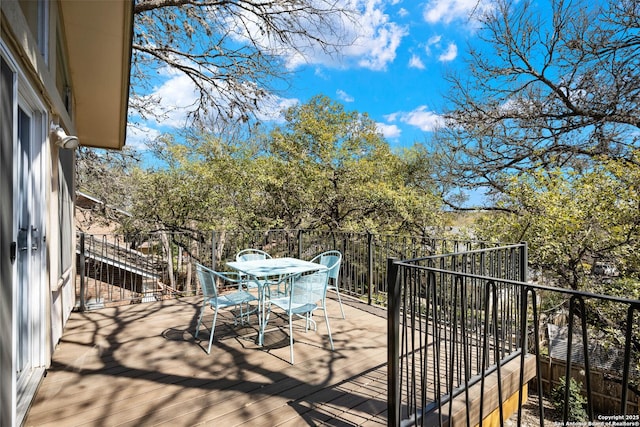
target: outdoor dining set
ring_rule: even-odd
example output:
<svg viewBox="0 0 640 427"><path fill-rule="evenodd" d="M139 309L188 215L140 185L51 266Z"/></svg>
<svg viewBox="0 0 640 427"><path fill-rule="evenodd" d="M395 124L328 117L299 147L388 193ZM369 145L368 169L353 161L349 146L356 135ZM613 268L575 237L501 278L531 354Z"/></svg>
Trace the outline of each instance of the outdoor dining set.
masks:
<svg viewBox="0 0 640 427"><path fill-rule="evenodd" d="M295 320L304 321L305 332L311 327L317 331L317 326L312 314L317 310L323 311L331 349L334 349L326 306L327 289L336 292L343 319L344 312L338 286L338 280L342 258L341 252L334 250L320 253L309 261L291 257L273 257L264 251L256 249L244 249L237 253L234 260L226 263L231 271L216 271L196 262L196 270L204 298L198 319L195 336L197 338L205 311L209 306L214 312L207 353L211 352L218 312L224 309L233 309L235 322L249 323L251 314L256 314L258 321L258 345L263 346L265 331L273 310L287 318L289 330L290 363L294 364L293 337L293 326ZM218 283L234 289L220 294L218 290Z"/></svg>

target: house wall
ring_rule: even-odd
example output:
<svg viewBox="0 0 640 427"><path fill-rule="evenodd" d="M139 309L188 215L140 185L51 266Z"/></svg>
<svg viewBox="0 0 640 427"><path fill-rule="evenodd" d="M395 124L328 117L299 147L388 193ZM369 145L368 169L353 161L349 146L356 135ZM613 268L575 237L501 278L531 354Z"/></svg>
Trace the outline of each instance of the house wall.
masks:
<svg viewBox="0 0 640 427"><path fill-rule="evenodd" d="M12 256L12 218L13 212L12 139L12 128L5 124L13 122L12 106L11 97L7 96L12 90L12 77L4 61L0 61L2 69L0 75L0 245L0 325L10 325L13 317ZM12 425L13 411L12 387L13 383L12 350L12 332L10 328L2 327L0 331L0 380L0 425L5 426Z"/></svg>
<svg viewBox="0 0 640 427"><path fill-rule="evenodd" d="M62 150L50 141L48 129L51 121L73 130L73 122L56 86L56 78L59 41L64 34L58 26L58 5L57 1L31 0L27 2L15 0L1 0L0 4L2 37L0 42L3 70L0 93L0 240L2 247L0 254L0 335L0 426L20 425L33 394L51 360L51 355L62 334L63 327L74 305L73 215L60 216L63 206L73 206L73 184L69 192L68 183L61 183L65 174L73 177L74 155L72 150ZM29 269L29 275L23 283L28 283L31 308L27 313L36 330L30 340L33 352L29 373L18 387L16 354L19 340L18 311L19 258L21 251L17 250L18 262L12 262L11 247L18 242L17 206L17 129L16 113L19 100L25 93L38 112L33 120L40 129L32 143L37 157L38 190L34 192L36 200L34 216L44 215L38 237L32 237L33 243L40 246L39 252L42 262ZM45 45L40 44L44 34L33 35L33 19L26 20L23 11L32 12L39 2L46 8ZM63 233L72 234L65 239Z"/></svg>

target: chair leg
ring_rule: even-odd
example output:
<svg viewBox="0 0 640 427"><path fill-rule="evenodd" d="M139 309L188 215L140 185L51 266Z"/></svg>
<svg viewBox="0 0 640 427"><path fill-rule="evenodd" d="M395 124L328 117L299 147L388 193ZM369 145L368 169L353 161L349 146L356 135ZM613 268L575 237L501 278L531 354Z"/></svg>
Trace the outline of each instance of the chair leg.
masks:
<svg viewBox="0 0 640 427"><path fill-rule="evenodd" d="M258 312L258 321L259 325L258 340L258 345L263 346L264 333L266 329L270 316L271 310L271 306L268 302L268 306L263 302L261 307Z"/></svg>
<svg viewBox="0 0 640 427"><path fill-rule="evenodd" d="M335 289L338 299L341 312L343 320L344 318L345 320L345 316L341 299L340 293L337 285L335 288Z"/></svg>
<svg viewBox="0 0 640 427"><path fill-rule="evenodd" d="M214 309L214 316L211 329L209 343L207 353L210 354L211 346L212 348L212 343L214 336L214 334L216 323L218 311L217 309Z"/></svg>
<svg viewBox="0 0 640 427"><path fill-rule="evenodd" d="M332 338L329 321L328 315L326 310L327 309L323 310L325 318L327 328L330 342L331 348L331 350L334 350L334 344Z"/></svg>
<svg viewBox="0 0 640 427"><path fill-rule="evenodd" d="M240 314L239 316L241 324L243 324L243 316L244 316L243 312L242 303L239 303L241 304L234 306L237 307L239 306ZM234 316L234 326L237 326L238 322L238 316L235 316L235 313Z"/></svg>
<svg viewBox="0 0 640 427"><path fill-rule="evenodd" d="M196 331L194 337L197 338L198 336L199 330L202 320L206 307L206 302L202 307L200 311L200 313L197 324Z"/></svg>
<svg viewBox="0 0 640 427"><path fill-rule="evenodd" d="M313 324L313 330L317 332L317 323L313 320L312 315L313 317L313 311L310 311L304 315L305 321L305 332L308 332L309 328L310 325Z"/></svg>
<svg viewBox="0 0 640 427"><path fill-rule="evenodd" d="M250 324L250 316L252 313L256 313L257 316L258 306L256 305L253 309L252 307L250 303L251 302L246 302L246 311L244 315L245 317L246 315L246 323L249 324ZM244 320L242 320L242 324L244 324Z"/></svg>
<svg viewBox="0 0 640 427"><path fill-rule="evenodd" d="M293 336L293 326L292 324L293 320L292 315L293 314L289 313L289 326L290 346L290 356L292 366L294 363L294 352L293 347L294 343Z"/></svg>

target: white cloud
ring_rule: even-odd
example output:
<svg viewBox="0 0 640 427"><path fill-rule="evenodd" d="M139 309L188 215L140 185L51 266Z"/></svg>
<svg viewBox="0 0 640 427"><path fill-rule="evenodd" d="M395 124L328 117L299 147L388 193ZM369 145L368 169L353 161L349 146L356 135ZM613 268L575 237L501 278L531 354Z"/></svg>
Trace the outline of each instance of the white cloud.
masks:
<svg viewBox="0 0 640 427"><path fill-rule="evenodd" d="M431 37L430 37L427 42L428 46L437 45L441 42L442 38L442 36L440 35L435 35Z"/></svg>
<svg viewBox="0 0 640 427"><path fill-rule="evenodd" d="M474 16L479 16L494 8L491 0L430 0L426 5L423 12L423 17L426 22L431 23L440 23L449 24L455 21L464 21L471 22L475 21Z"/></svg>
<svg viewBox="0 0 640 427"><path fill-rule="evenodd" d="M454 60L457 56L457 46L455 43L451 42L443 53L439 55L438 60L442 62L448 62Z"/></svg>
<svg viewBox="0 0 640 427"><path fill-rule="evenodd" d="M397 13L398 15L399 16L404 18L405 17L409 15L409 12L404 8L400 8Z"/></svg>
<svg viewBox="0 0 640 427"><path fill-rule="evenodd" d="M436 52L438 52L438 61L443 62L448 62L453 60L457 57L458 51L457 45L453 42L449 42L444 48L444 41L441 35L434 35L427 40L425 47L425 51L428 56L432 55Z"/></svg>
<svg viewBox="0 0 640 427"><path fill-rule="evenodd" d="M384 13L377 1L373 0L368 3L365 9L355 24L352 30L356 36L355 42L344 50L345 56L350 57L357 58L357 63L362 67L374 70L381 70L385 69L388 63L392 62L395 58L397 49L403 37L408 34L408 29L395 23L389 21L389 16Z"/></svg>
<svg viewBox="0 0 640 427"><path fill-rule="evenodd" d="M404 38L408 33L408 28L393 22L385 10L390 4L387 0L349 0L346 7L357 9L357 15L336 23L336 32L319 33L323 38L337 46L343 46L337 54L332 55L316 45L301 44L304 54L275 46L264 38L263 45L274 52L290 56L283 57L289 67L293 69L303 64L315 67L317 77L326 79L322 71L325 67L337 68L355 66L376 70L384 70L396 57L396 51ZM152 136L152 131L159 133L175 128L182 128L187 122L187 117L198 101L198 91L189 78L170 69L164 69L161 75L165 80L149 95L161 99L154 111L163 119L145 121L137 117L150 130L146 133ZM287 99L274 96L260 105L258 118L267 121L282 121L281 110L298 103L298 99ZM354 102L354 97L344 91L338 91L338 95L344 102ZM424 66L417 56L411 66L420 68ZM325 28L314 27L310 22L309 32L325 31ZM132 134L130 141L136 145L139 138ZM391 0L394 6L400 5L401 0ZM235 34L239 41L247 35ZM409 13L401 7L400 14Z"/></svg>
<svg viewBox="0 0 640 427"><path fill-rule="evenodd" d="M410 68L414 68L421 69L421 70L425 69L425 66L423 62L418 56L414 54L410 59L409 62L409 66Z"/></svg>
<svg viewBox="0 0 640 427"><path fill-rule="evenodd" d="M440 50L441 48L441 44L442 36L440 35L434 35L428 39L425 47L425 51L428 56L432 56L432 49L435 49Z"/></svg>
<svg viewBox="0 0 640 427"><path fill-rule="evenodd" d="M126 146L134 149L142 151L147 149L147 143L157 138L162 133L158 130L144 125L136 126L132 125L128 125L126 133Z"/></svg>
<svg viewBox="0 0 640 427"><path fill-rule="evenodd" d="M381 0L353 0L348 7L356 11L350 18L343 17L343 21L334 23L338 33L326 32L318 35L330 44L343 47L333 54L327 53L321 46L313 44L309 45L308 40L304 45L303 53L290 51L292 49L282 50L283 55L289 55L284 58L288 69L295 69L303 65L320 64L326 66L338 68L354 65L373 70L383 70L395 59L397 50L403 37L409 33L407 28L390 21L390 17L384 11L385 3Z"/></svg>
<svg viewBox="0 0 640 427"><path fill-rule="evenodd" d="M343 102L351 103L355 101L354 97L350 95L346 92L340 89L339 88L336 92L336 94L340 100L345 101Z"/></svg>
<svg viewBox="0 0 640 427"><path fill-rule="evenodd" d="M285 119L283 114L284 110L296 105L299 104L299 100L295 98L284 98L272 95L261 101L259 108L256 111L256 117L262 121L269 122L284 123Z"/></svg>
<svg viewBox="0 0 640 427"><path fill-rule="evenodd" d="M301 36L297 41L294 36L291 42L297 49L291 49L290 45L283 45L277 37L270 37L254 22L253 17L245 16L245 21L240 23L237 16L228 16L228 27L237 30L230 35L242 45L250 40L271 54L281 56L287 68L291 70L304 66L320 64L331 67L348 67L353 65L374 70L383 70L396 58L396 51L403 37L408 34L408 29L391 21L389 15L385 13L385 7L398 5L401 1L375 0L349 0L339 5L350 12L348 13L325 14L324 21L301 19L291 28L303 30L312 36L324 41L328 44L323 47L312 39ZM402 7L399 13L401 17L409 13ZM327 52L327 45L336 47L335 51Z"/></svg>
<svg viewBox="0 0 640 427"><path fill-rule="evenodd" d="M399 121L408 125L416 127L423 131L432 131L444 124L443 118L437 114L428 110L426 106L421 106L409 112L398 112L390 114L384 117L390 122Z"/></svg>
<svg viewBox="0 0 640 427"><path fill-rule="evenodd" d="M188 122L188 114L195 108L198 95L196 88L193 83L188 77L173 70L165 69L161 74L166 80L161 84L155 87L153 92L148 97L161 100L154 107L153 112L157 117L150 117L146 120L134 115L133 120L137 123L136 127L129 126L127 133L127 145L140 149L144 149L147 142L154 139L162 133L183 128ZM295 98L283 98L275 95L271 95L259 101L259 106L255 109L256 118L263 121L280 123L284 122L283 111L292 106L299 104L299 100ZM219 102L224 102L222 97Z"/></svg>
<svg viewBox="0 0 640 427"><path fill-rule="evenodd" d="M157 87L151 95L160 99L160 103L155 108L154 113L163 119L159 122L154 120L149 122L149 125L155 127L165 127L179 128L185 125L188 113L192 110L198 98L197 92L193 83L187 76L182 74L176 75L175 72L168 72L164 74L169 78L163 82L161 86Z"/></svg>
<svg viewBox="0 0 640 427"><path fill-rule="evenodd" d="M315 67L314 70L314 75L323 80L328 80L329 78L326 74L324 70L320 67Z"/></svg>
<svg viewBox="0 0 640 427"><path fill-rule="evenodd" d="M376 126L379 132L386 138L392 139L399 138L401 134L401 130L397 125L393 124L388 124L377 122Z"/></svg>

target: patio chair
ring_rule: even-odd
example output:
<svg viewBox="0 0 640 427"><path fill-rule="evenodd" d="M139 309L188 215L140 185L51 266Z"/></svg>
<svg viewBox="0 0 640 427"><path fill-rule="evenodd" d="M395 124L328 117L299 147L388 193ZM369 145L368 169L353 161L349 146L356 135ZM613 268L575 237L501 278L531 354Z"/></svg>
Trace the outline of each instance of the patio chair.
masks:
<svg viewBox="0 0 640 427"><path fill-rule="evenodd" d="M236 255L236 261L243 261L258 260L263 259L272 258L271 255L264 251L258 249L251 248L247 249L240 250Z"/></svg>
<svg viewBox="0 0 640 427"><path fill-rule="evenodd" d="M345 316L339 290L339 284L338 280L339 276L342 258L342 254L336 250L331 250L322 253L315 256L311 261L327 266L329 270L329 282L327 288L329 290L333 290L337 295L340 307L342 318L345 319Z"/></svg>
<svg viewBox="0 0 640 427"><path fill-rule="evenodd" d="M325 301L328 279L328 270L322 270L310 274L298 275L284 277L280 280L288 282L287 291L288 295L269 299L269 306L265 321L264 330L266 328L273 306L282 309L288 318L290 345L290 358L291 364L294 364L293 333L293 324L294 320L300 318L305 321L305 332L312 323L317 332L317 324L312 318L311 313L321 307L325 307ZM326 323L331 349L334 350L329 321L326 310L324 310ZM322 303L319 307L318 302Z"/></svg>
<svg viewBox="0 0 640 427"><path fill-rule="evenodd" d="M197 338L205 310L208 304L214 311L214 315L210 333L209 343L207 353L210 354L218 313L220 309L233 308L239 309L239 315L234 315L234 325L236 325L239 317L242 323L246 317L248 322L250 313L256 310L250 310L249 303L258 299L254 296L242 288L243 281L238 278L238 273L228 272L217 272L196 262L196 270L203 294L204 298L203 303L198 320L195 336ZM217 286L216 282L218 279L238 286L238 290L222 295L218 294Z"/></svg>
<svg viewBox="0 0 640 427"><path fill-rule="evenodd" d="M247 248L249 249L244 249L238 252L235 257L236 261L247 261L269 259L273 257L265 251L253 248ZM251 279L245 275L241 273L240 276L245 282L247 287L251 289L255 289L264 285L272 285L280 282L277 280L263 280L258 283L255 281L258 279ZM280 294L282 293L278 287L277 293Z"/></svg>

